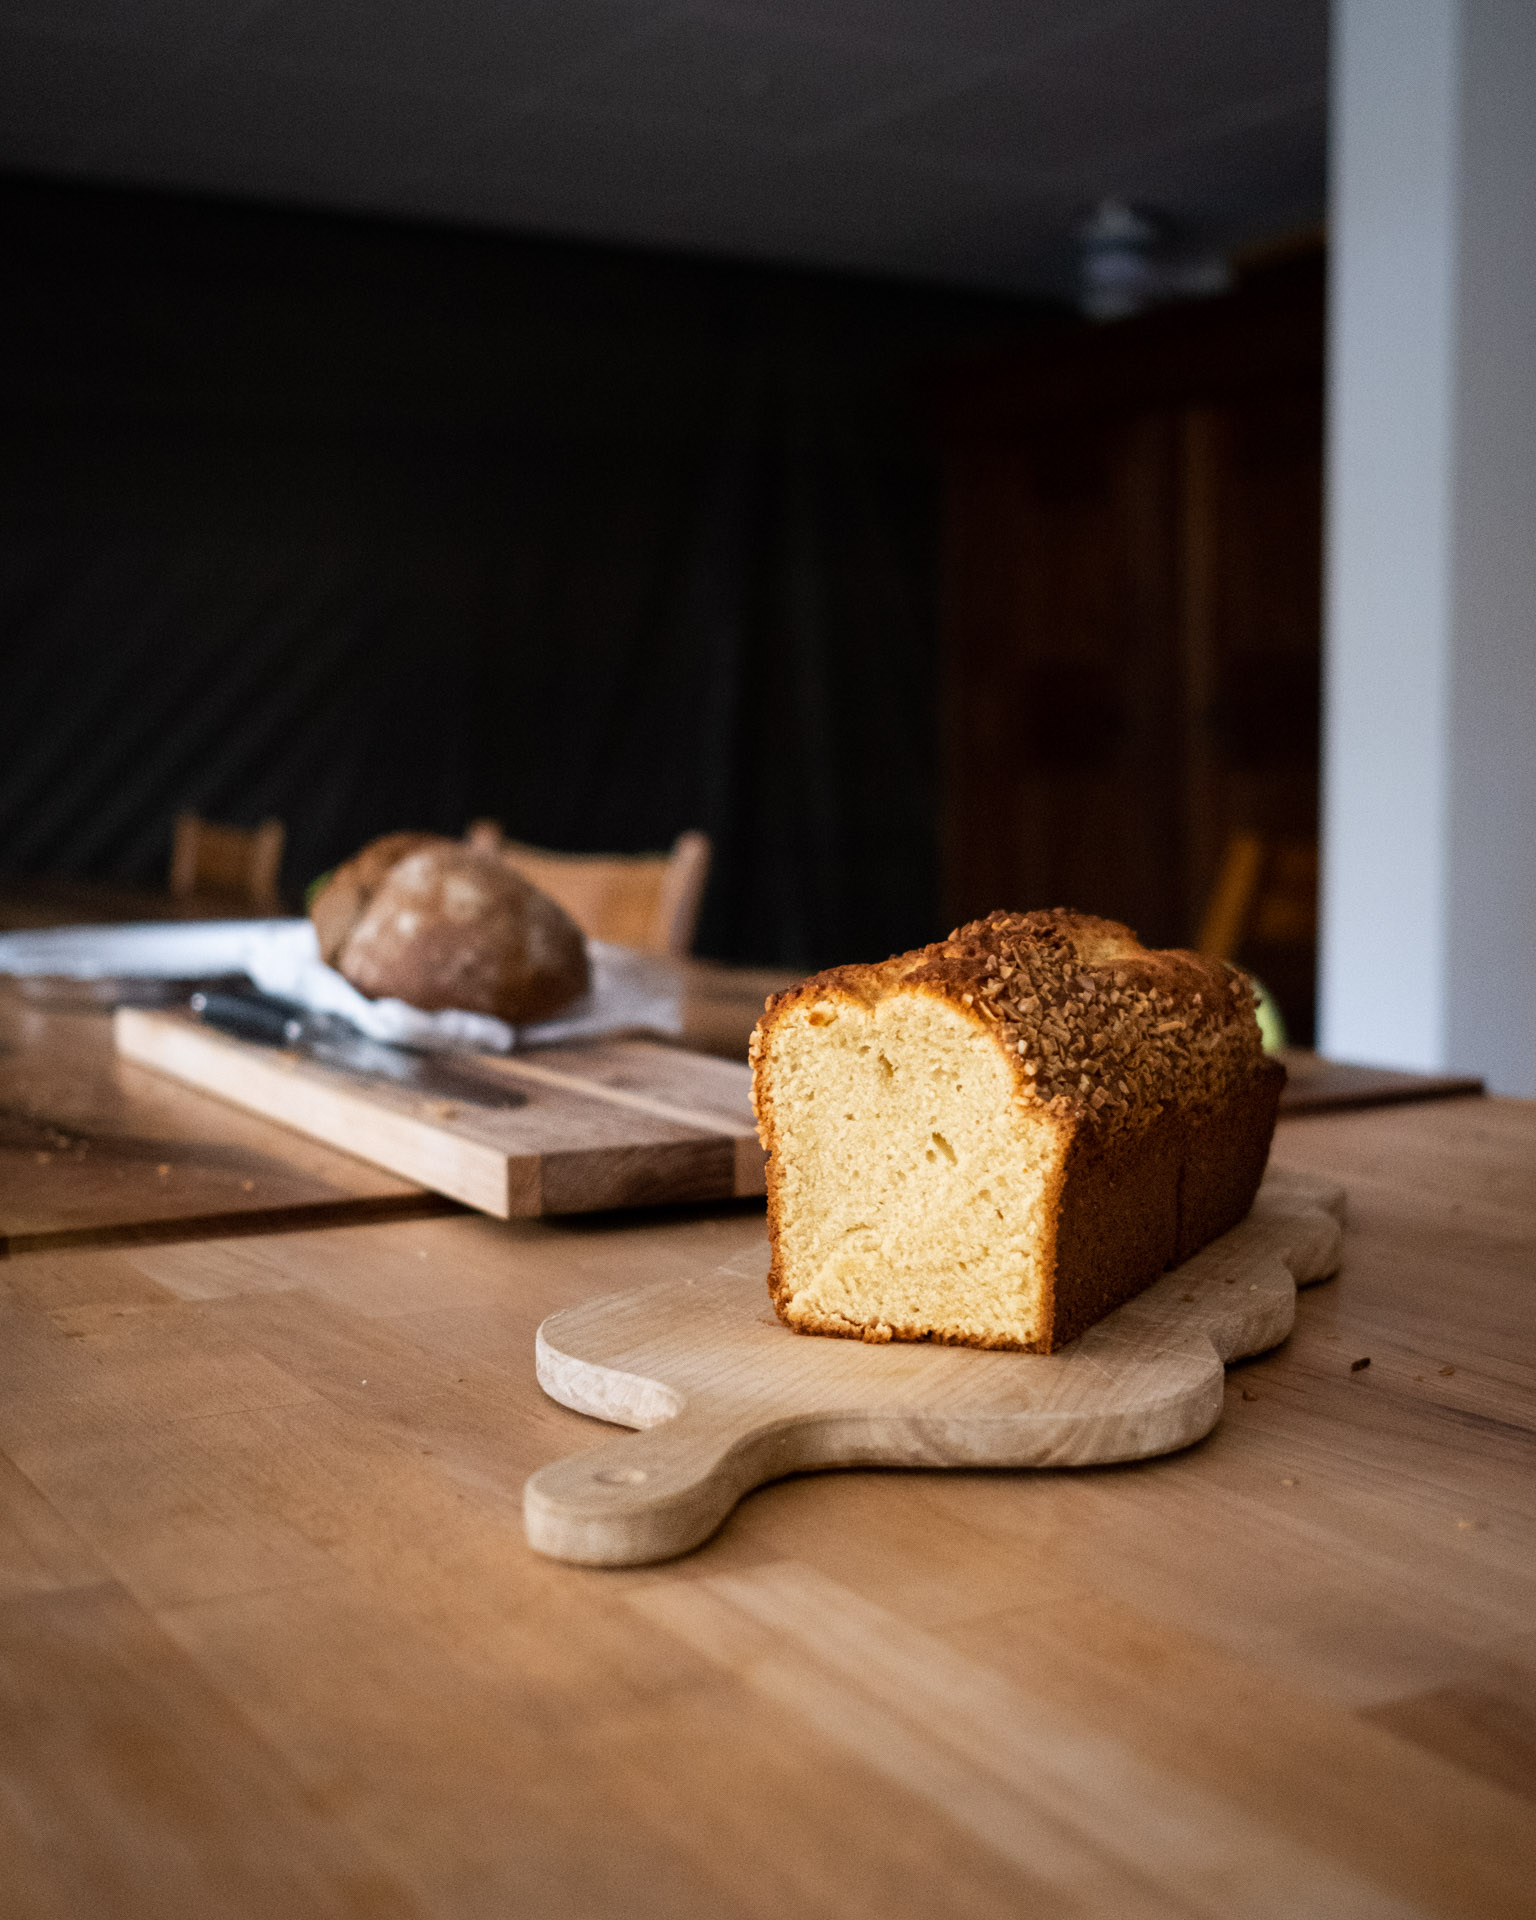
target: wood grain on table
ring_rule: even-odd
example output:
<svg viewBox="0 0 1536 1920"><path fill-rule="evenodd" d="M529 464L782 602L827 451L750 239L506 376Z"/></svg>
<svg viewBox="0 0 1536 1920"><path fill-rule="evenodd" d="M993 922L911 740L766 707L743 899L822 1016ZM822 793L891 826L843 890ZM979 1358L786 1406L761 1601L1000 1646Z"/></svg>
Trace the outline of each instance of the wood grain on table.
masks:
<svg viewBox="0 0 1536 1920"><path fill-rule="evenodd" d="M662 1568L598 1573L538 1559L523 1542L518 1499L528 1472L608 1432L539 1394L532 1337L544 1315L615 1289L710 1272L759 1246L761 1210L740 1204L639 1217L504 1223L469 1215L171 1245L30 1251L0 1263L0 1805L8 1910L24 1915L691 1916L1343 1915L1530 1915L1536 1883L1536 1381L1536 1105L1460 1099L1283 1123L1276 1160L1345 1183L1352 1206L1342 1276L1305 1293L1289 1343L1228 1375L1226 1416L1208 1442L1166 1460L1073 1473L842 1472L790 1480L753 1494L700 1553Z"/></svg>
<svg viewBox="0 0 1536 1920"><path fill-rule="evenodd" d="M176 1084L114 1055L110 1019L104 1011L58 1011L39 1006L0 980L0 1252L147 1236L164 1237L444 1211L451 1203L347 1153L318 1145L292 1130Z"/></svg>

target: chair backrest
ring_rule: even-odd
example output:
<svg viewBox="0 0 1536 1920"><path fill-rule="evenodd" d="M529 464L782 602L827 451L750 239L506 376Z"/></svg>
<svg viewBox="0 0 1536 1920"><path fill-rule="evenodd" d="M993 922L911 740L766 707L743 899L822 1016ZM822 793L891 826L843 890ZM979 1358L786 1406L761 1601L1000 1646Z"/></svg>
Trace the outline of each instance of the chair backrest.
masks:
<svg viewBox="0 0 1536 1920"><path fill-rule="evenodd" d="M1311 944L1316 938L1317 843L1292 839L1268 839L1247 830L1231 833L1200 931L1199 952L1211 958L1233 961L1246 941L1277 945Z"/></svg>
<svg viewBox="0 0 1536 1920"><path fill-rule="evenodd" d="M189 811L176 817L170 873L170 891L179 898L203 894L240 902L259 913L277 913L281 906L278 884L286 832L281 821L269 820L250 830L212 823Z"/></svg>
<svg viewBox="0 0 1536 1920"><path fill-rule="evenodd" d="M508 840L494 821L476 821L465 835L470 843L498 852L511 866L565 908L589 936L673 957L686 957L691 950L711 858L711 842L702 832L684 832L666 855L620 856L557 853Z"/></svg>

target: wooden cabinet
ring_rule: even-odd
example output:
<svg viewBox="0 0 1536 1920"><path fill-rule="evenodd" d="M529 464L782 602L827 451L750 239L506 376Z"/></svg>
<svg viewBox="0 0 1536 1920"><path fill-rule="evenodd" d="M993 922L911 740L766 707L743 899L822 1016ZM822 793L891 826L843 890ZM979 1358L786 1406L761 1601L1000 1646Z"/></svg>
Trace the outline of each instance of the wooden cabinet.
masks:
<svg viewBox="0 0 1536 1920"><path fill-rule="evenodd" d="M1250 831L1301 856L1316 843L1321 545L1323 269L1317 254L1253 276L1233 294L1105 327L1069 327L964 369L945 390L945 903L955 921L1001 906L1075 905L1128 921L1153 943L1193 943L1230 835ZM1240 957L1270 980L1299 1039L1311 1036L1313 989L1311 943L1292 926L1284 939L1248 943Z"/></svg>

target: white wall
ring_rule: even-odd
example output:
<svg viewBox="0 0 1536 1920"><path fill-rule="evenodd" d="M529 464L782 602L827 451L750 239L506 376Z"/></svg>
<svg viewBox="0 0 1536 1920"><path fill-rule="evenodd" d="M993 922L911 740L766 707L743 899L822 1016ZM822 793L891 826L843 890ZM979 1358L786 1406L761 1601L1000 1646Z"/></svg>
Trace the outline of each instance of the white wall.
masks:
<svg viewBox="0 0 1536 1920"><path fill-rule="evenodd" d="M1319 1044L1334 1057L1481 1072L1496 1090L1536 1095L1536 4L1531 0L1335 0L1322 934Z"/></svg>

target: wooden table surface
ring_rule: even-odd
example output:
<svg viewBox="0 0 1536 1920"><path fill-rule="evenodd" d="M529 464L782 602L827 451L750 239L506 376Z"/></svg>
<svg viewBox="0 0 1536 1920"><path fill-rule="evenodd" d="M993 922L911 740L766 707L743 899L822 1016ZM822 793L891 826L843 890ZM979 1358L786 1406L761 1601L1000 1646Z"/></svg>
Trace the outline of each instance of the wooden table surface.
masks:
<svg viewBox="0 0 1536 1920"><path fill-rule="evenodd" d="M449 1204L417 1185L115 1056L107 1007L64 1009L33 1001L12 982L0 979L0 1252L216 1232L256 1231L341 1220L442 1212Z"/></svg>
<svg viewBox="0 0 1536 1920"><path fill-rule="evenodd" d="M445 1212L453 1204L381 1169L117 1057L112 1047L111 992L91 983L0 978L0 1252L279 1229ZM795 982L795 975L691 960L678 967L686 1045L741 1060L766 995Z"/></svg>
<svg viewBox="0 0 1536 1920"><path fill-rule="evenodd" d="M1352 1205L1343 1274L1304 1295L1290 1342L1229 1374L1226 1416L1208 1442L1162 1462L1062 1473L841 1472L782 1483L751 1496L706 1549L664 1568L594 1573L539 1559L523 1543L518 1498L526 1474L607 1431L543 1398L533 1376L533 1331L546 1313L600 1293L721 1265L761 1240L761 1204L508 1224L461 1213L305 1228L277 1217L238 1235L92 1246L35 1240L0 1266L0 1914L65 1917L394 1916L809 1917L1536 1914L1536 1104L1467 1098L1283 1121L1276 1159L1346 1182ZM206 1101L166 1085L147 1139L222 1140ZM57 1074L71 1057L17 1017L10 1108L44 1038Z"/></svg>

